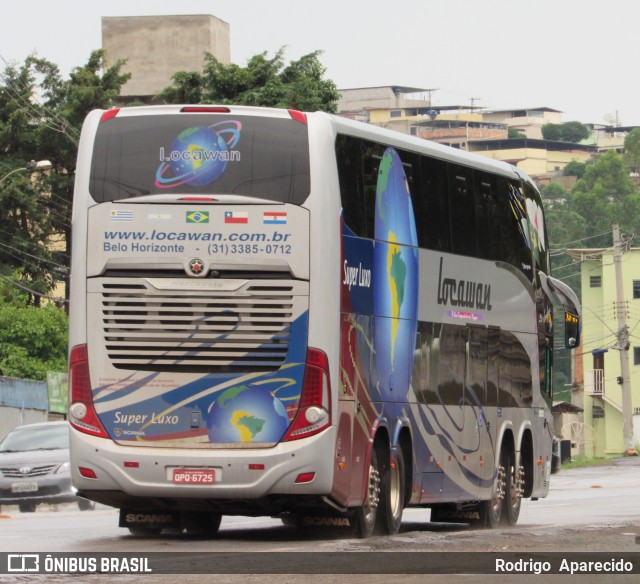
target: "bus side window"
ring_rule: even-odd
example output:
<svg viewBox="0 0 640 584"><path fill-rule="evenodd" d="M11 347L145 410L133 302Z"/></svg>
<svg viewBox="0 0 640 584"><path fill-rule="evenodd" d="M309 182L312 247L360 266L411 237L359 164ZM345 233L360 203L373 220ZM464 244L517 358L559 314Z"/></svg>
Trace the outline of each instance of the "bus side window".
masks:
<svg viewBox="0 0 640 584"><path fill-rule="evenodd" d="M522 272L526 274L528 278L532 279L532 254L529 244L529 239L526 221L526 207L525 200L517 183L499 178L497 197L500 216L498 223L501 234L502 261L509 263Z"/></svg>
<svg viewBox="0 0 640 584"><path fill-rule="evenodd" d="M496 200L497 184L496 177L488 173L474 170L475 186L476 210L476 224L478 239L478 252L480 257L484 259L496 260L500 258L501 251L500 238L500 231L496 227L499 223L500 219L500 215Z"/></svg>
<svg viewBox="0 0 640 584"><path fill-rule="evenodd" d="M451 217L452 249L453 253L470 256L477 257L476 206L474 195L474 189L473 170L467 167L450 163L448 167L448 175L449 199Z"/></svg>
<svg viewBox="0 0 640 584"><path fill-rule="evenodd" d="M547 244L546 221L545 223L541 197L533 185L529 183L524 183L524 192L527 202L527 210L529 214L529 220L531 224L533 253L537 269L546 274L550 274L549 261L549 252Z"/></svg>
<svg viewBox="0 0 640 584"><path fill-rule="evenodd" d="M449 204L449 196L447 184L447 164L443 161L428 157L421 157L420 164L420 183L413 188L414 206L416 213L416 220L420 246L442 252L451 252L451 234Z"/></svg>
<svg viewBox="0 0 640 584"><path fill-rule="evenodd" d="M336 153L343 217L345 224L358 236L366 236L367 228L367 223L365 211L362 172L362 156L360 139L338 134L336 141Z"/></svg>

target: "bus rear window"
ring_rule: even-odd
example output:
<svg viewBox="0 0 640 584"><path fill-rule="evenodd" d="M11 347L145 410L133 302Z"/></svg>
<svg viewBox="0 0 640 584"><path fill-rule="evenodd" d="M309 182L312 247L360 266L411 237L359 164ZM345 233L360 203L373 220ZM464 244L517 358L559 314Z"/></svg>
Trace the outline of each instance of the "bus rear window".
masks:
<svg viewBox="0 0 640 584"><path fill-rule="evenodd" d="M174 114L115 117L99 125L93 151L89 191L96 202L113 201L154 194L228 194L249 196L285 203L302 204L308 196L310 188L308 135L306 125L288 119L247 116Z"/></svg>

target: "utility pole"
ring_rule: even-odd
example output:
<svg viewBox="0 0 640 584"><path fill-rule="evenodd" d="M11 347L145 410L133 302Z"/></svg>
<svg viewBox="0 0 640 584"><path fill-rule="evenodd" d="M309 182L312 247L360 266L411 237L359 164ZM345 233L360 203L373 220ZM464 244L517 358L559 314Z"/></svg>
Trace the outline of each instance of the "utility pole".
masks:
<svg viewBox="0 0 640 584"><path fill-rule="evenodd" d="M616 285L616 308L618 329L617 336L617 345L620 355L623 425L623 442L626 455L636 455L633 436L633 419L628 351L630 346L629 337L629 331L626 321L626 308L624 296L624 286L622 268L622 246L618 224L614 224L612 228L613 232L613 260L615 269Z"/></svg>

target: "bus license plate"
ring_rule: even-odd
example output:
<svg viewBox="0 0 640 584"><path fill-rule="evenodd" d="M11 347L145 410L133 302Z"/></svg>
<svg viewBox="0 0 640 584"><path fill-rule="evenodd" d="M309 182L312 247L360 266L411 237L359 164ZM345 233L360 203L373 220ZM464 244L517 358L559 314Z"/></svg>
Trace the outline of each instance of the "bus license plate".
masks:
<svg viewBox="0 0 640 584"><path fill-rule="evenodd" d="M15 493L38 492L38 484L34 482L21 482L19 483L13 483L11 486L11 492Z"/></svg>
<svg viewBox="0 0 640 584"><path fill-rule="evenodd" d="M180 484L200 484L211 485L215 483L215 469L195 469L181 468L179 469L173 469L173 483Z"/></svg>

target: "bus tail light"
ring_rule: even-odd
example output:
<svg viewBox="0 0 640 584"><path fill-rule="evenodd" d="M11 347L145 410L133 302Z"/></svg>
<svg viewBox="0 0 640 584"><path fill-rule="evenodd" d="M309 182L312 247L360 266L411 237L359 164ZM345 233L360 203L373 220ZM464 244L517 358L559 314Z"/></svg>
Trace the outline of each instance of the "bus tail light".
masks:
<svg viewBox="0 0 640 584"><path fill-rule="evenodd" d="M90 468L84 467L79 467L79 472L82 477L92 479L97 479L97 476L94 470Z"/></svg>
<svg viewBox="0 0 640 584"><path fill-rule="evenodd" d="M231 113L230 108L225 106L183 106L180 111L184 113Z"/></svg>
<svg viewBox="0 0 640 584"><path fill-rule="evenodd" d="M89 371L87 345L77 345L71 349L69 380L70 385L69 398L69 421L73 427L82 432L96 436L105 438L109 437L99 419L93 403Z"/></svg>
<svg viewBox="0 0 640 584"><path fill-rule="evenodd" d="M114 118L119 114L120 108L111 108L111 109L104 111L101 117L100 122L101 123L103 123Z"/></svg>
<svg viewBox="0 0 640 584"><path fill-rule="evenodd" d="M308 348L304 377L298 410L294 419L284 437L282 441L289 441L308 437L318 433L331 425L331 390L329 372L328 359L325 353L317 349Z"/></svg>
<svg viewBox="0 0 640 584"><path fill-rule="evenodd" d="M307 124L307 118L306 114L300 111L292 109L289 109L288 112L291 118L296 121L305 125Z"/></svg>

